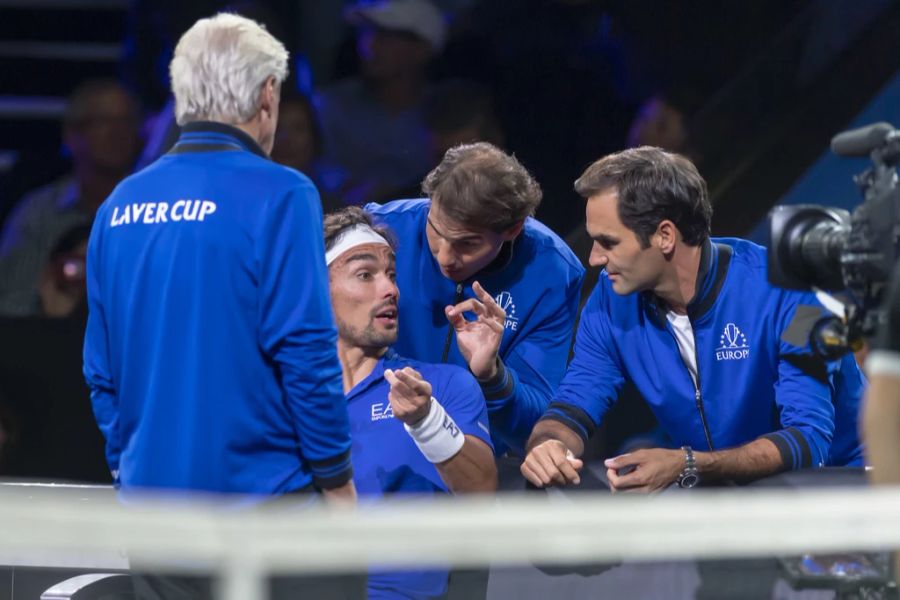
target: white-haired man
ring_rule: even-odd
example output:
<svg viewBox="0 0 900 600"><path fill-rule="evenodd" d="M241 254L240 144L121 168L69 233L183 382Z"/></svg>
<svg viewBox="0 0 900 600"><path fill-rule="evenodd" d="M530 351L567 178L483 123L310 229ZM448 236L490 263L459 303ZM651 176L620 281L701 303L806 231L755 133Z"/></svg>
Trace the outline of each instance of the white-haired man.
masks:
<svg viewBox="0 0 900 600"><path fill-rule="evenodd" d="M348 418L327 284L319 199L315 187L304 175L269 161L277 121L281 82L286 78L288 55L283 45L253 21L230 13L200 20L179 39L170 68L177 120L184 130L173 150L145 169L122 182L99 209L90 240L88 258L88 298L90 313L85 342L84 367L98 423L106 438L108 462L122 491L149 488L252 494L264 497L320 489L330 501L354 502Z"/></svg>
<svg viewBox="0 0 900 600"><path fill-rule="evenodd" d="M359 207L349 207L325 217L325 239L331 299L338 328L338 349L353 434L352 457L355 470L354 477L361 498L389 497L396 494L425 494L493 492L497 485L497 474L488 426L487 409L481 389L472 374L458 366L426 363L403 358L389 347L397 340L399 321L394 247L386 230L372 225L371 217ZM437 570L409 572L370 572L368 598L440 598L447 592L448 571Z"/></svg>

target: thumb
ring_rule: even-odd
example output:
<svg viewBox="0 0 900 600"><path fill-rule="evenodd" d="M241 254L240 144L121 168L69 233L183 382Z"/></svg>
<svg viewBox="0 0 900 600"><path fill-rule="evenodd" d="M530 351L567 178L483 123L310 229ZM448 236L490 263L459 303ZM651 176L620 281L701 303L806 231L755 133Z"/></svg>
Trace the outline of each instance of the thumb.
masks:
<svg viewBox="0 0 900 600"><path fill-rule="evenodd" d="M629 461L630 454L624 454L608 459L604 460L604 465L608 468L616 469L620 468L629 464L628 459Z"/></svg>
<svg viewBox="0 0 900 600"><path fill-rule="evenodd" d="M583 460L577 458L573 458L567 457L568 461L575 470L580 471L583 467Z"/></svg>

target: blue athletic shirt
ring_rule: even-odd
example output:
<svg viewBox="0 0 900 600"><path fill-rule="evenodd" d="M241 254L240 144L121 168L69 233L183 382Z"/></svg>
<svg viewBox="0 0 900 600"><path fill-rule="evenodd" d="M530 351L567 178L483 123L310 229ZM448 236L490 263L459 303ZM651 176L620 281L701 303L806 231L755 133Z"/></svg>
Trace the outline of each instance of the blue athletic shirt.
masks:
<svg viewBox="0 0 900 600"><path fill-rule="evenodd" d="M776 288L767 282L766 249L742 239L715 239L704 244L696 297L687 308L694 334L700 389L696 387L683 361L665 308L652 293L615 294L604 272L584 308L576 337L575 356L554 400L544 418L561 421L586 440L615 401L626 378L636 385L675 446L688 445L698 450L720 450L735 447L765 436L777 445L787 469L829 465L862 465L863 457L857 434L857 415L865 382L852 354L828 364L811 357L809 347L795 346L781 338L801 305L822 309L813 294Z"/></svg>
<svg viewBox="0 0 900 600"><path fill-rule="evenodd" d="M534 425L544 412L565 372L584 274L584 269L568 246L554 233L535 219L527 217L522 233L511 243L505 244L497 260L468 281L458 284L444 277L429 248L426 235L426 218L431 203L428 199L392 201L384 205L370 204L365 208L396 233L399 243L397 254L397 282L400 290L399 313L402 317L396 350L402 355L432 363L448 362L467 368L467 364L459 352L455 336L443 308L475 296L470 284L477 279L507 313L504 336L498 351L502 366L494 380L482 383L497 452L509 447L521 453Z"/></svg>
<svg viewBox="0 0 900 600"><path fill-rule="evenodd" d="M89 314L84 350L84 369L97 421L105 436L108 463L124 489L150 487L269 495L297 490L315 481L324 488L342 484L351 477L349 425L327 282L320 202L315 187L304 175L271 162L251 138L235 128L215 123L190 123L171 152L119 184L98 211L89 243L87 275Z"/></svg>
<svg viewBox="0 0 900 600"><path fill-rule="evenodd" d="M351 390L347 395L352 434L352 459L354 467L354 481L362 503L377 501L395 494L427 494L450 493L435 466L427 460L398 419L394 418L388 398L390 387L384 376L384 369L398 370L408 366L417 370L432 386L432 394L442 405L463 433L480 439L492 448L486 408L480 387L472 374L454 365L428 364L403 358L389 348L370 375ZM446 592L448 569L428 571L374 571L369 574L369 598L435 598Z"/></svg>

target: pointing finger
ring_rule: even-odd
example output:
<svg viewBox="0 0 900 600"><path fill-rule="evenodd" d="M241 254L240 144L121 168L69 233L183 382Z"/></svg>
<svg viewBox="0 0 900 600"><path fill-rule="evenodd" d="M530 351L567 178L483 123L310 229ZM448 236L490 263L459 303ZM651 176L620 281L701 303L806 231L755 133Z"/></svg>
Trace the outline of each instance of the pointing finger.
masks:
<svg viewBox="0 0 900 600"><path fill-rule="evenodd" d="M489 314L502 320L504 320L506 316L505 310L499 306L493 296L489 293L477 281L473 283L473 287L478 297L484 304Z"/></svg>

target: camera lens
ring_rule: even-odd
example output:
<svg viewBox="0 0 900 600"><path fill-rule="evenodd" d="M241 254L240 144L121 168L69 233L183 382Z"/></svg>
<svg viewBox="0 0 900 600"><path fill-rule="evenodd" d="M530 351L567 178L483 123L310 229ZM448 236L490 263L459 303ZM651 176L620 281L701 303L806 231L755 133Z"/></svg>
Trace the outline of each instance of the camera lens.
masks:
<svg viewBox="0 0 900 600"><path fill-rule="evenodd" d="M841 255L850 234L850 215L847 211L813 205L778 206L770 213L771 237L769 260L769 278L774 285L791 289L810 289L814 287L830 291L842 290L844 286Z"/></svg>

